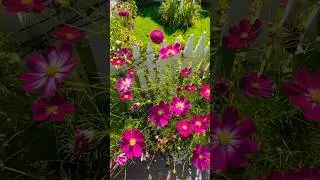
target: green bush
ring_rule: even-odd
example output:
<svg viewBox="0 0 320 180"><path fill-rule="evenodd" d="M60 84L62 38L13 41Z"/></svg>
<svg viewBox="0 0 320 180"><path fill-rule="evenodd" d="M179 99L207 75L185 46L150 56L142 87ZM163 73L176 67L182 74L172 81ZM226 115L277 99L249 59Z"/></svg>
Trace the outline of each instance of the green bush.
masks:
<svg viewBox="0 0 320 180"><path fill-rule="evenodd" d="M162 3L162 4L159 10L160 19L163 24L166 25L176 28L186 29L190 27L195 24L196 21L200 18L202 9L199 3L195 1L191 0L183 0L182 5L179 1L175 0L167 0Z"/></svg>

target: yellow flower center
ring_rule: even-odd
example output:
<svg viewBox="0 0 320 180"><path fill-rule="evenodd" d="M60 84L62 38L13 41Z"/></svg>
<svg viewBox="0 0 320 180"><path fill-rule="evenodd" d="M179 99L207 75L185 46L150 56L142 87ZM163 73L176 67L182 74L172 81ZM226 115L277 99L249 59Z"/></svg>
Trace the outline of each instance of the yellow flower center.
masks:
<svg viewBox="0 0 320 180"><path fill-rule="evenodd" d="M177 103L176 107L179 108L184 108L184 103L180 102L178 103Z"/></svg>
<svg viewBox="0 0 320 180"><path fill-rule="evenodd" d="M200 161L201 160L203 159L203 155L201 153L199 156Z"/></svg>
<svg viewBox="0 0 320 180"><path fill-rule="evenodd" d="M251 86L252 88L259 89L260 88L260 84L256 83L252 83Z"/></svg>
<svg viewBox="0 0 320 180"><path fill-rule="evenodd" d="M130 141L130 146L135 146L136 145L136 141L133 137Z"/></svg>
<svg viewBox="0 0 320 180"><path fill-rule="evenodd" d="M186 130L187 128L186 124L185 126L184 124L182 127L183 130Z"/></svg>
<svg viewBox="0 0 320 180"><path fill-rule="evenodd" d="M56 66L48 66L45 70L45 74L49 76L52 76L56 74L58 70L58 67Z"/></svg>
<svg viewBox="0 0 320 180"><path fill-rule="evenodd" d="M248 38L248 33L244 32L243 32L240 37L242 38L240 39L244 39Z"/></svg>
<svg viewBox="0 0 320 180"><path fill-rule="evenodd" d="M47 108L47 114L49 115L57 113L58 109L58 107L56 106L51 106Z"/></svg>
<svg viewBox="0 0 320 180"><path fill-rule="evenodd" d="M164 114L164 112L161 108L159 111L158 109L158 115L160 116Z"/></svg>
<svg viewBox="0 0 320 180"><path fill-rule="evenodd" d="M21 3L24 4L29 4L33 3L33 0L21 0Z"/></svg>
<svg viewBox="0 0 320 180"><path fill-rule="evenodd" d="M309 91L311 98L311 99L313 102L320 103L320 90L311 90Z"/></svg>
<svg viewBox="0 0 320 180"><path fill-rule="evenodd" d="M200 121L196 121L195 125L197 126L201 126L201 122Z"/></svg>
<svg viewBox="0 0 320 180"><path fill-rule="evenodd" d="M127 81L124 81L123 85L125 86L129 86L131 84Z"/></svg>
<svg viewBox="0 0 320 180"><path fill-rule="evenodd" d="M66 33L65 36L67 40L73 40L75 37L73 33Z"/></svg>
<svg viewBox="0 0 320 180"><path fill-rule="evenodd" d="M218 137L218 139L221 145L229 145L231 141L231 134L229 132L225 131L222 132L217 135Z"/></svg>

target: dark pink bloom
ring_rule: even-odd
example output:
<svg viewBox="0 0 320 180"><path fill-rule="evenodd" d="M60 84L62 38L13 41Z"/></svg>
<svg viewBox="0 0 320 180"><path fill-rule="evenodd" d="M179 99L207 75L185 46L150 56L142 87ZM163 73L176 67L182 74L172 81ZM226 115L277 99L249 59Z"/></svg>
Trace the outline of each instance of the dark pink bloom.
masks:
<svg viewBox="0 0 320 180"><path fill-rule="evenodd" d="M161 44L163 41L165 36L163 31L156 29L157 30L153 30L151 31L149 37L150 35L150 38L152 41L153 42L156 44Z"/></svg>
<svg viewBox="0 0 320 180"><path fill-rule="evenodd" d="M228 48L232 49L236 49L242 47L247 47L254 41L255 41L259 34L261 29L262 22L258 19L256 19L254 23L251 25L249 21L246 18L239 23L239 25L232 26L229 30L229 32L230 34L223 37Z"/></svg>
<svg viewBox="0 0 320 180"><path fill-rule="evenodd" d="M210 101L210 88L211 88L210 84L206 84L204 83L200 86L199 91L202 96L203 97L208 101Z"/></svg>
<svg viewBox="0 0 320 180"><path fill-rule="evenodd" d="M279 172L273 169L270 169L268 175L266 176L261 177L260 180L282 180L282 174Z"/></svg>
<svg viewBox="0 0 320 180"><path fill-rule="evenodd" d="M191 118L190 123L191 125L192 123L193 128L193 132L195 132L197 134L201 134L205 133L205 132L208 128L209 127L209 123L208 118L207 118L204 116L195 116Z"/></svg>
<svg viewBox="0 0 320 180"><path fill-rule="evenodd" d="M133 103L133 104L130 108L130 110L134 112L138 110L140 108L141 104L139 103Z"/></svg>
<svg viewBox="0 0 320 180"><path fill-rule="evenodd" d="M76 42L84 40L85 34L80 30L76 28L69 26L63 25L58 27L52 32L52 36L56 38L57 39L63 40L71 42Z"/></svg>
<svg viewBox="0 0 320 180"><path fill-rule="evenodd" d="M43 2L43 0L3 0L2 3L6 8L7 11L10 12L16 13L21 12L25 12L29 10L36 13L40 13L47 9L47 4L46 6Z"/></svg>
<svg viewBox="0 0 320 180"><path fill-rule="evenodd" d="M179 121L177 124L177 129L180 136L185 137L189 137L192 132L192 128L193 128L191 124L187 121L185 120L181 120L183 121Z"/></svg>
<svg viewBox="0 0 320 180"><path fill-rule="evenodd" d="M192 68L185 68L181 70L180 75L182 77L189 77L190 76L192 72Z"/></svg>
<svg viewBox="0 0 320 180"><path fill-rule="evenodd" d="M217 97L227 96L229 94L231 87L231 82L222 78L223 77L218 77L220 78L216 78L214 81L213 91L214 95L219 96Z"/></svg>
<svg viewBox="0 0 320 180"><path fill-rule="evenodd" d="M127 71L127 74L133 76L137 73L137 70L133 69L131 69Z"/></svg>
<svg viewBox="0 0 320 180"><path fill-rule="evenodd" d="M72 50L73 52L71 45L63 44L60 49L54 47L50 47L44 54L44 56L32 56L27 60L27 64L31 70L31 72L25 73L20 73L20 79L21 79L27 82L22 86L22 91L30 92L35 90L42 89L44 97L49 97L54 96L56 92L57 86L63 83L65 79L67 79L71 74L73 70L76 66L76 60L72 56Z"/></svg>
<svg viewBox="0 0 320 180"><path fill-rule="evenodd" d="M249 118L245 118L241 121L239 121L239 113L237 109L233 107L229 107L223 112L222 119L218 118L212 111L210 120L211 124L210 126L211 132L213 162L211 164L213 169L216 170L226 171L229 165L235 168L245 167L249 163L246 156L247 154L256 152L258 148L258 142L249 138L251 134L255 132L256 130L254 123L254 121Z"/></svg>
<svg viewBox="0 0 320 180"><path fill-rule="evenodd" d="M110 59L111 64L114 66L121 66L125 64L126 62L126 60L124 58L120 57L114 57Z"/></svg>
<svg viewBox="0 0 320 180"><path fill-rule="evenodd" d="M124 8L124 9L119 10L119 16L124 17L128 17L130 15L130 11L128 9Z"/></svg>
<svg viewBox="0 0 320 180"><path fill-rule="evenodd" d="M35 102L32 107L32 116L34 120L39 121L44 121L48 119L51 119L55 121L62 121L64 120L66 116L73 114L75 110L74 106L65 98L63 97L55 96L50 99L50 100L42 98L38 98Z"/></svg>
<svg viewBox="0 0 320 180"><path fill-rule="evenodd" d="M114 160L114 162L121 166L122 166L126 165L127 159L128 159L125 153L121 153L121 154L117 156Z"/></svg>
<svg viewBox="0 0 320 180"><path fill-rule="evenodd" d="M239 80L239 86L242 91L248 96L255 97L271 97L274 95L272 94L273 88L273 81L269 79L268 78L268 77L264 75L260 75L260 76L256 73L249 73L243 77Z"/></svg>
<svg viewBox="0 0 320 180"><path fill-rule="evenodd" d="M117 86L116 88L120 91L125 91L123 92L129 91L132 87L134 83L134 80L132 76L127 76L120 78L118 81Z"/></svg>
<svg viewBox="0 0 320 180"><path fill-rule="evenodd" d="M128 91L124 91L120 93L120 100L125 101L132 100L134 96L132 92Z"/></svg>
<svg viewBox="0 0 320 180"><path fill-rule="evenodd" d="M132 59L133 55L132 51L127 48L121 48L120 50L116 52L116 54L117 56L122 58L125 59L126 62L130 62Z"/></svg>
<svg viewBox="0 0 320 180"><path fill-rule="evenodd" d="M93 135L91 131L87 130L77 130L77 131L74 136L74 147L73 145L74 150L77 150L81 152L89 152L90 150L90 146L92 139L92 135Z"/></svg>
<svg viewBox="0 0 320 180"><path fill-rule="evenodd" d="M161 102L157 105L152 106L148 111L151 113L150 118L150 120L156 124L157 126L162 127L167 125L169 120L173 119L172 118L172 114L170 112L170 105L165 103L164 101L159 101Z"/></svg>
<svg viewBox="0 0 320 180"><path fill-rule="evenodd" d="M289 96L291 103L294 106L304 111L305 118L312 121L316 121L319 122L320 120L320 83L319 85L320 77L320 71L318 71L314 74L310 74L306 68L301 68L296 70L294 74L295 82L291 82L285 83L284 84L282 88Z"/></svg>
<svg viewBox="0 0 320 180"><path fill-rule="evenodd" d="M174 114L179 117L179 116L183 116L187 114L191 108L190 101L189 99L186 99L182 96L178 97L174 97L171 102L170 105L170 109L172 113L173 111L173 115Z"/></svg>
<svg viewBox="0 0 320 180"><path fill-rule="evenodd" d="M193 152L192 158L193 164L196 168L201 170L202 171L206 170L205 169L210 167L210 153L207 147L205 146L196 145L196 147L194 151Z"/></svg>
<svg viewBox="0 0 320 180"><path fill-rule="evenodd" d="M164 47L160 49L160 58L163 59L167 59L172 57L178 54L182 51L182 48L180 44L178 43L177 43L173 45L169 45Z"/></svg>
<svg viewBox="0 0 320 180"><path fill-rule="evenodd" d="M185 87L185 91L190 92L194 92L195 90L195 85L193 84L187 84Z"/></svg>
<svg viewBox="0 0 320 180"><path fill-rule="evenodd" d="M128 129L124 131L122 135L119 143L122 150L126 155L128 158L137 157L137 158L141 156L143 148L145 148L146 144L145 143L144 134L137 129L135 128L131 128L133 129Z"/></svg>

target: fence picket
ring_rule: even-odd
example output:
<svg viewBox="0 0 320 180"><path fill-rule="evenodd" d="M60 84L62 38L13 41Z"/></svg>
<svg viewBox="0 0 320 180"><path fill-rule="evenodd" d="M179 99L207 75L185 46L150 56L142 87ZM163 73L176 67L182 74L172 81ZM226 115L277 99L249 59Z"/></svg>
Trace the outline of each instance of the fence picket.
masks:
<svg viewBox="0 0 320 180"><path fill-rule="evenodd" d="M146 64L148 68L148 70L150 77L151 80L154 81L156 80L156 76L155 72L156 66L155 62L156 58L155 59L153 52L152 47L149 42L147 46L147 57Z"/></svg>
<svg viewBox="0 0 320 180"><path fill-rule="evenodd" d="M185 46L183 53L183 59L181 67L181 69L188 67L190 61L193 57L193 46L194 36L192 33L189 38L186 45Z"/></svg>

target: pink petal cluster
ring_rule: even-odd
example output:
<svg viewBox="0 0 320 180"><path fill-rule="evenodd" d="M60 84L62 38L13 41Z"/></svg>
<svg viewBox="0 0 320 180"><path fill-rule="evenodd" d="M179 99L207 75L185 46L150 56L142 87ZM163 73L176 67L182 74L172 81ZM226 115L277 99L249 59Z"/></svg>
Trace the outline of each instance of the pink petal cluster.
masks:
<svg viewBox="0 0 320 180"><path fill-rule="evenodd" d="M153 42L156 44L161 44L163 41L165 36L163 31L156 29L151 31L149 37L150 35L150 38L152 41Z"/></svg>
<svg viewBox="0 0 320 180"><path fill-rule="evenodd" d="M187 114L190 111L191 107L190 101L189 99L185 99L184 96L179 96L181 97L174 97L170 103L170 111L175 115L179 117L179 116L183 116Z"/></svg>
<svg viewBox="0 0 320 180"><path fill-rule="evenodd" d="M246 18L239 23L239 25L232 26L229 30L229 35L224 36L224 39L227 47L231 49L236 49L242 47L248 47L251 43L255 41L259 34L261 30L262 22L258 19L256 19L252 25L250 23Z"/></svg>
<svg viewBox="0 0 320 180"><path fill-rule="evenodd" d="M64 120L66 116L73 114L75 110L74 106L65 98L63 97L55 96L49 99L39 98L38 98L35 102L32 107L32 116L35 121L44 121L48 119L52 119L54 121L62 121Z"/></svg>
<svg viewBox="0 0 320 180"><path fill-rule="evenodd" d="M166 104L164 101L160 101L160 103L149 108L150 118L151 121L157 125L155 126L161 127L166 126L171 118L172 120L172 115L170 111L170 104Z"/></svg>
<svg viewBox="0 0 320 180"><path fill-rule="evenodd" d="M188 122L190 121L184 120L180 120L182 121L178 121L177 126L177 130L180 136L187 138L188 137L192 134L193 130L193 125Z"/></svg>
<svg viewBox="0 0 320 180"><path fill-rule="evenodd" d="M239 121L239 113L237 109L233 107L229 107L223 112L222 119L216 116L214 112L211 113L211 126L210 124L211 133L212 157L213 161L211 165L213 170L226 171L229 166L236 168L244 167L248 164L248 160L246 156L248 154L256 152L258 148L258 143L256 140L250 139L251 134L256 131L254 121L249 118L245 118L241 121Z"/></svg>
<svg viewBox="0 0 320 180"><path fill-rule="evenodd" d="M43 0L2 0L2 4L5 6L7 11L10 12L17 13L21 12L25 12L29 10L30 10L35 13L40 13L47 9L48 8L47 5L44 4Z"/></svg>
<svg viewBox="0 0 320 180"><path fill-rule="evenodd" d="M310 74L306 68L300 68L295 71L294 76L295 81L293 82L288 82L283 85L282 88L287 94L288 95L292 105L304 111L304 115L306 119L313 121L319 122L320 120L320 87L319 83L320 79L320 70L313 74Z"/></svg>
<svg viewBox="0 0 320 180"><path fill-rule="evenodd" d="M121 166L122 166L126 165L127 159L128 159L125 153L122 153L114 159L115 163L116 163Z"/></svg>
<svg viewBox="0 0 320 180"><path fill-rule="evenodd" d="M67 44L63 44L60 49L54 47L50 47L44 54L43 56L31 56L27 61L28 65L32 72L24 73L20 73L20 79L25 81L25 84L23 84L22 89L23 91L30 92L40 89L42 89L43 95L45 97L51 97L55 95L58 85L62 84L65 80L69 77L76 66L76 60L72 56L72 52L73 50L71 46Z"/></svg>
<svg viewBox="0 0 320 180"><path fill-rule="evenodd" d="M210 151L209 151L207 146L204 146L196 145L195 149L192 154L192 158L193 164L196 168L201 170L202 171L206 170L205 169L210 167Z"/></svg>
<svg viewBox="0 0 320 180"><path fill-rule="evenodd" d="M110 61L112 65L116 67L118 66L122 66L132 61L133 55L131 51L127 48L122 48L117 51L113 52L110 53Z"/></svg>
<svg viewBox="0 0 320 180"><path fill-rule="evenodd" d="M124 17L128 17L130 15L130 11L128 9L124 8L125 9L120 9L119 12L119 16Z"/></svg>
<svg viewBox="0 0 320 180"><path fill-rule="evenodd" d="M121 78L118 80L117 87L116 85L117 90L125 92L129 91L132 87L134 83L134 78L131 76L126 76Z"/></svg>
<svg viewBox="0 0 320 180"><path fill-rule="evenodd" d="M125 101L132 100L134 96L132 92L126 91L124 91L120 93L120 100Z"/></svg>
<svg viewBox="0 0 320 180"><path fill-rule="evenodd" d="M192 72L192 68L185 68L181 70L180 75L182 77L189 77L190 76Z"/></svg>
<svg viewBox="0 0 320 180"><path fill-rule="evenodd" d="M221 77L219 77L214 80L213 93L215 96L220 97L226 96L229 94L232 84L231 86L231 81L225 79Z"/></svg>
<svg viewBox="0 0 320 180"><path fill-rule="evenodd" d="M177 43L173 45L169 45L161 48L160 51L160 58L163 59L167 59L177 55L178 54L182 51L182 46L178 43Z"/></svg>
<svg viewBox="0 0 320 180"><path fill-rule="evenodd" d="M209 127L209 118L206 116L193 116L190 120L190 124L192 124L193 128L193 132L197 134L204 134L205 132Z"/></svg>
<svg viewBox="0 0 320 180"><path fill-rule="evenodd" d="M256 73L249 73L243 77L239 80L239 86L242 91L248 96L253 97L271 97L274 95L272 94L273 88L273 81L269 79L266 75L259 75Z"/></svg>
<svg viewBox="0 0 320 180"><path fill-rule="evenodd" d="M80 151L81 152L89 152L90 150L90 146L92 139L92 135L93 135L91 131L87 130L77 130L77 131L74 136L74 140L73 151L76 150Z"/></svg>
<svg viewBox="0 0 320 180"><path fill-rule="evenodd" d="M210 84L203 83L200 87L199 90L200 93L202 97L203 97L208 101L210 101L210 92L211 88Z"/></svg>
<svg viewBox="0 0 320 180"><path fill-rule="evenodd" d="M52 32L52 35L54 38L66 41L73 42L78 42L84 40L85 34L80 30L76 28L70 26L62 25L58 27Z"/></svg>
<svg viewBox="0 0 320 180"><path fill-rule="evenodd" d="M191 93L195 91L195 85L193 84L187 84L185 87L185 91L190 92Z"/></svg>
<svg viewBox="0 0 320 180"><path fill-rule="evenodd" d="M142 155L142 151L146 146L145 142L144 135L142 132L135 128L131 128L133 129L128 129L124 131L119 142L121 150L125 153L128 158L137 157L137 158L141 156Z"/></svg>
<svg viewBox="0 0 320 180"><path fill-rule="evenodd" d="M133 76L137 73L137 70L133 69L131 69L127 71L127 74Z"/></svg>

